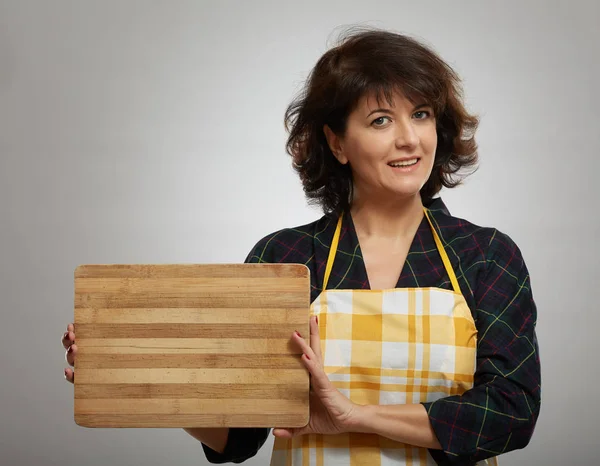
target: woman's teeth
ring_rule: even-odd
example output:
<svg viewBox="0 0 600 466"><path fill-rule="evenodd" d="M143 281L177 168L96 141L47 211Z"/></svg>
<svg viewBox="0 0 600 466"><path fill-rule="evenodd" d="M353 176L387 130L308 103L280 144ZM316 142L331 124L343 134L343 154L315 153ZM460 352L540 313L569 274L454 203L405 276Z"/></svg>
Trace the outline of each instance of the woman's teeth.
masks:
<svg viewBox="0 0 600 466"><path fill-rule="evenodd" d="M387 164L391 166L394 167L405 167L415 165L418 161L418 159L416 158L408 160L391 163Z"/></svg>

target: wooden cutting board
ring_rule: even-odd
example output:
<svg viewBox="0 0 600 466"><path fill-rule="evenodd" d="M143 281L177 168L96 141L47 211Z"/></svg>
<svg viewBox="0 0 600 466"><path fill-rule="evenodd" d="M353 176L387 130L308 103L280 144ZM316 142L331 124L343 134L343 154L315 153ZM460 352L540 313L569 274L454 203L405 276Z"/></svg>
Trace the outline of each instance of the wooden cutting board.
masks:
<svg viewBox="0 0 600 466"><path fill-rule="evenodd" d="M307 425L309 416L309 375L301 360L301 350L290 340L297 329L308 342L309 328L310 284L308 267L296 264L189 265L82 265L75 269L74 322L78 353L75 364L74 415L76 424L87 427L296 427Z"/></svg>

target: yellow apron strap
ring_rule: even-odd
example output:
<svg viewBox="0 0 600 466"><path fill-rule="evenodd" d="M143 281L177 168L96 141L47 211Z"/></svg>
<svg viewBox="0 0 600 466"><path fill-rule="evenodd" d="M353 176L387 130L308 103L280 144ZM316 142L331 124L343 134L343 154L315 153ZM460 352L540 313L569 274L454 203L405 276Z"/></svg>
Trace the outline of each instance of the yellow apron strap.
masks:
<svg viewBox="0 0 600 466"><path fill-rule="evenodd" d="M424 212L431 227L435 242L454 290L454 293L461 294L461 292L459 284L445 249L442 244L438 234L431 220L428 209L424 208ZM339 241L342 224L343 212L339 217L329 253L325 272L322 290L326 289L332 269Z"/></svg>
<svg viewBox="0 0 600 466"><path fill-rule="evenodd" d="M330 276L338 246L342 223L343 211L339 217L338 221L330 249L326 266L325 274L323 284L322 290L326 290L328 282Z"/></svg>
<svg viewBox="0 0 600 466"><path fill-rule="evenodd" d="M455 274L451 264L448 256L443 246L436 230L434 227L430 217L428 209L424 207L424 211L431 228L435 242L445 267L446 271L449 276L455 293L461 294L460 288Z"/></svg>

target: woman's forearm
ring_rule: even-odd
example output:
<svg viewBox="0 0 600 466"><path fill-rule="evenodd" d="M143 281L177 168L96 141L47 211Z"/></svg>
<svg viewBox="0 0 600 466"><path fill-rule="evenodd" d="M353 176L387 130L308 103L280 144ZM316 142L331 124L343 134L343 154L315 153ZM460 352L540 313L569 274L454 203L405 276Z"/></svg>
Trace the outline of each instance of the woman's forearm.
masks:
<svg viewBox="0 0 600 466"><path fill-rule="evenodd" d="M358 407L357 415L353 419L350 430L354 432L361 432L375 434L400 442L415 446L441 450L441 446L433 430L425 407L420 404L409 404L407 405L362 405Z"/></svg>
<svg viewBox="0 0 600 466"><path fill-rule="evenodd" d="M224 450L227 443L229 432L229 428L183 428L187 433L207 446L218 453L223 453Z"/></svg>
<svg viewBox="0 0 600 466"><path fill-rule="evenodd" d="M432 428L425 408L420 403L411 405L366 405L360 406L349 429L353 432L360 432L376 434L397 441L415 446L436 449L442 449ZM184 428L186 432L218 453L222 453L227 443L230 428Z"/></svg>

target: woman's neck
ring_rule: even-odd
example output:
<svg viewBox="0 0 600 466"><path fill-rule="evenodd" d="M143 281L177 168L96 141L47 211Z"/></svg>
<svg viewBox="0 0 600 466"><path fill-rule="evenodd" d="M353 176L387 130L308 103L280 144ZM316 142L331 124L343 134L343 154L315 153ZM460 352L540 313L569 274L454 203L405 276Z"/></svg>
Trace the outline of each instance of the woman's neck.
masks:
<svg viewBox="0 0 600 466"><path fill-rule="evenodd" d="M350 211L357 234L361 237L367 238L396 239L400 240L413 237L423 218L423 206L421 197L418 195L400 200L390 200L383 202L379 199L356 197L353 202Z"/></svg>

